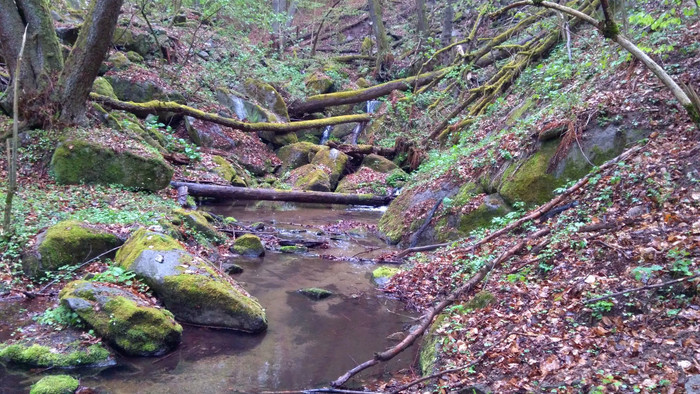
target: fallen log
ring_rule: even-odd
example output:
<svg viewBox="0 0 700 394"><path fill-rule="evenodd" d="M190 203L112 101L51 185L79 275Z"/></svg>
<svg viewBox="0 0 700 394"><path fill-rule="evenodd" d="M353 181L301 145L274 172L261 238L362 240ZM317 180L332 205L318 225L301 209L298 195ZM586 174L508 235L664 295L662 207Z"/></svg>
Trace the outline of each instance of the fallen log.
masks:
<svg viewBox="0 0 700 394"><path fill-rule="evenodd" d="M285 134L294 131L347 123L356 123L367 122L371 120L371 116L367 114L348 115L285 123L279 123L261 122L249 123L207 112L174 102L166 102L154 100L142 103L120 101L91 92L90 99L110 108L130 112L140 117L144 117L150 114L159 114L176 113L234 128L246 132L271 131L277 134Z"/></svg>
<svg viewBox="0 0 700 394"><path fill-rule="evenodd" d="M324 94L316 95L308 97L306 101L293 103L289 106L289 113L296 115L321 111L327 107L336 106L347 104L354 104L378 98L387 95L396 90L404 91L416 88L442 78L450 72L454 67L447 67L436 71L426 73L411 77L391 81L381 84L362 89Z"/></svg>
<svg viewBox="0 0 700 394"><path fill-rule="evenodd" d="M175 188L186 186L190 195L194 196L246 200L257 200L280 201L310 203L340 204L349 205L382 206L388 205L393 199L393 196L379 196L367 194L348 194L324 192L310 192L247 188L243 187L225 186L173 181L170 185Z"/></svg>

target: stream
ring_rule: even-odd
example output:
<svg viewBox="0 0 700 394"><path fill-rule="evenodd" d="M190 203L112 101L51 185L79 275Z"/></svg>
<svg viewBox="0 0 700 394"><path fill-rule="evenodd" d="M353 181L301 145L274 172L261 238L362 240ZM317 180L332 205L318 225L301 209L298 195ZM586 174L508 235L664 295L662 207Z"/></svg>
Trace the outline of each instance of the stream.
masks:
<svg viewBox="0 0 700 394"><path fill-rule="evenodd" d="M185 326L182 344L173 352L161 358L137 358L117 357L118 365L101 371L67 371L81 376L81 384L101 392L118 393L209 393L232 392L257 393L264 391L309 389L324 386L352 367L396 343L386 338L390 334L406 330L413 320L402 304L385 296L371 283L370 274L377 266L370 263L331 260L317 255L348 257L363 252L362 257L370 257L387 251L390 247L362 227L375 225L381 215L379 210L355 209L342 206L324 207L274 202L253 204L208 206L203 208L216 214L234 217L244 224L262 222L266 227L280 232L280 237L291 239L330 239L328 249L311 249L306 254L286 254L270 251L262 258L235 258L232 262L242 267L245 271L233 276L266 308L269 326L265 333L257 335ZM27 392L27 387L42 376L28 371L7 370L0 364L0 393ZM415 349L410 349L389 362L364 372L359 378L380 377L410 366L415 356ZM316 302L299 294L295 291L306 287L321 287L332 291L334 296ZM42 309L32 304L0 303L0 315L6 323L19 308ZM318 236L319 229L328 224L340 227L350 222L360 222L360 229L340 232L329 230ZM7 340L8 327L0 326L0 340Z"/></svg>

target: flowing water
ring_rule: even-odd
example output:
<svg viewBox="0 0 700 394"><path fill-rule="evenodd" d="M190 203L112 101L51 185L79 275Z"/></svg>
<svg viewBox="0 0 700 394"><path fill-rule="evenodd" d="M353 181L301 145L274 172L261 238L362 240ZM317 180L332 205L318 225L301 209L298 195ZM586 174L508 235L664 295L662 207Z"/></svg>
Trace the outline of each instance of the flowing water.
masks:
<svg viewBox="0 0 700 394"><path fill-rule="evenodd" d="M255 208L248 206L214 206L207 209L219 214L236 217L241 223L262 222L270 229L280 230L284 238L329 239L329 249L313 250L303 255L282 254L268 251L264 258L256 259L237 258L234 262L244 268L244 272L234 277L266 307L269 329L264 334L255 335L185 326L182 343L176 351L160 358L118 358L119 366L100 371L81 371L81 383L100 392L125 393L208 393L234 392L257 393L268 390L292 390L324 386L353 366L372 357L374 353L396 343L385 338L391 334L406 329L412 320L399 303L382 295L370 281L370 272L377 267L373 264L323 259L312 253L336 256L349 256L368 251L367 257L387 248L383 242L361 230L340 234L327 229L323 235L317 235L319 226L330 224L341 226L351 221L374 225L382 213L375 210L353 210L345 208L319 208L274 203ZM26 392L28 385L43 375L39 373L6 371L0 365L0 393ZM387 365L379 366L360 376L378 376L409 366L415 355L414 351L406 351ZM334 296L325 300L313 301L295 292L303 287L321 287L334 291ZM0 316L15 313L15 309L28 307L0 303Z"/></svg>

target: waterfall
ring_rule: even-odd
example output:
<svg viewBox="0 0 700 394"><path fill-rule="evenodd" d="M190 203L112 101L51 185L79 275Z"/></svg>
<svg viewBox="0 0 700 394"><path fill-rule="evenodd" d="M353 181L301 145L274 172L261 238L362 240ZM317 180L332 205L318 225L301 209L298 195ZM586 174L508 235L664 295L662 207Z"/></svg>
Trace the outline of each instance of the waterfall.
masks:
<svg viewBox="0 0 700 394"><path fill-rule="evenodd" d="M362 123L358 123L356 127L353 129L351 141L351 145L356 145L359 135L363 130L366 125ZM374 100L370 100L366 102L365 110L366 108L366 113L371 114L375 113L376 109L380 106L380 101Z"/></svg>
<svg viewBox="0 0 700 394"><path fill-rule="evenodd" d="M331 125L325 127L319 144L322 145L324 145L328 140L330 136L331 130L332 132L333 126Z"/></svg>

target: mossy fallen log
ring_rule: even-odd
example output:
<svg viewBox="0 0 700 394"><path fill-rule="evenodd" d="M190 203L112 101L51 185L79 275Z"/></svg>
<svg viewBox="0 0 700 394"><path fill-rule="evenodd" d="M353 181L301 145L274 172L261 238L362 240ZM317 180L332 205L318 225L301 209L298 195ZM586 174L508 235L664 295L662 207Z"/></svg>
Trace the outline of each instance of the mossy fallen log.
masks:
<svg viewBox="0 0 700 394"><path fill-rule="evenodd" d="M436 80L443 78L454 67L447 67L436 71L425 73L415 76L391 81L381 84L362 89L348 91L344 91L310 96L305 101L291 104L289 108L290 114L301 115L307 113L317 112L327 107L358 103L378 98L387 95L396 90L403 91L422 86Z"/></svg>
<svg viewBox="0 0 700 394"><path fill-rule="evenodd" d="M120 101L91 92L90 98L95 101L109 108L127 111L143 118L149 114L159 114L176 113L234 128L246 132L271 131L277 134L284 134L295 131L348 123L356 123L367 122L371 120L371 115L365 114L348 115L285 123L258 122L252 123L244 122L231 118L220 116L216 114L206 112L174 102L166 102L154 100L142 103Z"/></svg>
<svg viewBox="0 0 700 394"><path fill-rule="evenodd" d="M222 199L255 200L280 201L308 203L340 204L349 205L382 206L388 205L393 200L394 196L379 196L367 194L349 194L322 192L307 192L291 191L268 189L259 189L229 186L210 185L186 182L171 182L171 186L175 188L186 186L190 195L202 197L210 197Z"/></svg>

